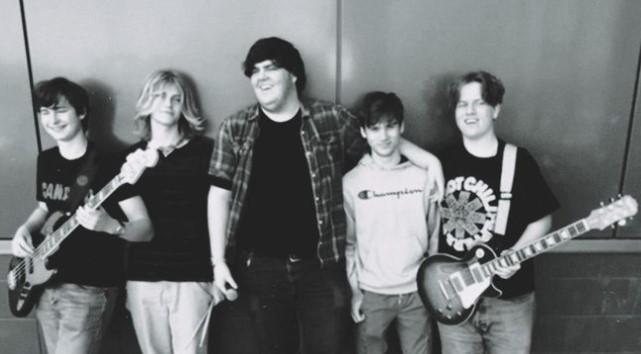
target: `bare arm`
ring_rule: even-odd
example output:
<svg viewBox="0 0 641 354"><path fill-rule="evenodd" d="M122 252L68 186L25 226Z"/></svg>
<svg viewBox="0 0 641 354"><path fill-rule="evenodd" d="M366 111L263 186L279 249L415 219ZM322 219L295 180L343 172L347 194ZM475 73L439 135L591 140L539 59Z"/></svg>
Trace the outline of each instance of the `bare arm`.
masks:
<svg viewBox="0 0 641 354"><path fill-rule="evenodd" d="M519 239L511 248L514 249L519 249L543 236L551 229L552 221L552 216L549 214L529 224L528 225ZM502 268L498 268L497 275L506 279L510 277L520 269L520 265L516 263L516 265L501 269Z"/></svg>
<svg viewBox="0 0 641 354"><path fill-rule="evenodd" d="M438 202L434 201L430 203L429 208L427 219L428 232L429 236L428 241L428 256L436 254L438 252L438 248L440 229L440 213L439 206Z"/></svg>
<svg viewBox="0 0 641 354"><path fill-rule="evenodd" d="M235 288L237 288L237 284L233 278L229 269L225 261L226 241L226 227L230 211L231 191L211 185L208 195L207 211L208 219L208 228L209 232L212 261L214 268L214 282L217 288L222 292L226 292L226 283Z"/></svg>
<svg viewBox="0 0 641 354"><path fill-rule="evenodd" d="M141 197L137 196L118 202L121 208L129 221L123 224L123 229L119 235L119 237L131 242L141 242L153 240L154 232L148 213L147 209Z"/></svg>
<svg viewBox="0 0 641 354"><path fill-rule="evenodd" d="M48 209L45 203L39 202L36 208L32 212L24 223L18 227L12 240L12 253L16 256L20 257L31 256L34 250L31 234L41 229L45 222L48 214Z"/></svg>
<svg viewBox="0 0 641 354"><path fill-rule="evenodd" d="M547 215L540 219L529 224L526 228L522 235L512 248L514 249L518 249L538 239L548 233L551 228L552 224L552 215Z"/></svg>
<svg viewBox="0 0 641 354"><path fill-rule="evenodd" d="M424 169L427 169L429 176L435 181L438 188L438 199L441 199L444 194L444 181L442 165L437 157L433 154L419 147L406 139L402 138L399 148L402 155L406 156L412 163Z"/></svg>
<svg viewBox="0 0 641 354"><path fill-rule="evenodd" d="M153 237L153 229L144 203L140 196L135 196L119 202L119 204L129 221L123 223L114 218L110 215L101 207L94 210L86 206L79 207L76 212L76 218L81 225L89 230L111 234L132 242L150 241Z"/></svg>

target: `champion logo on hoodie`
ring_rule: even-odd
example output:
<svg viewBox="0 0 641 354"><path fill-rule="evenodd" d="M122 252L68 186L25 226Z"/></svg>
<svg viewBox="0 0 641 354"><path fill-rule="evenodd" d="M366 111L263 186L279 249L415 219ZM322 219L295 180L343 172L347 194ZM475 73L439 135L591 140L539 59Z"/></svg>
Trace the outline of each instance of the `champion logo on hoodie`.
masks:
<svg viewBox="0 0 641 354"><path fill-rule="evenodd" d="M406 189L401 190L397 191L383 192L378 192L370 190L363 190L358 193L359 199L366 200L375 198L394 197L400 199L404 195L408 195L420 193L423 193L423 189Z"/></svg>

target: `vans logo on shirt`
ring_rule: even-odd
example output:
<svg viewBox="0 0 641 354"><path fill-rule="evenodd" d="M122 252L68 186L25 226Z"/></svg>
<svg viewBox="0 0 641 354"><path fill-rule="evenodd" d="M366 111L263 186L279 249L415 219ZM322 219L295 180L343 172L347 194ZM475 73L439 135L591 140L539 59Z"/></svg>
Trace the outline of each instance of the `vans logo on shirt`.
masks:
<svg viewBox="0 0 641 354"><path fill-rule="evenodd" d="M62 201L66 201L69 197L70 187L59 183L51 183L43 182L41 186L43 198L50 200Z"/></svg>
<svg viewBox="0 0 641 354"><path fill-rule="evenodd" d="M380 192L369 190L363 190L358 193L359 199L366 200L376 198L395 197L399 200L402 196L415 194L419 193L423 194L423 189L406 189L408 188L398 191Z"/></svg>

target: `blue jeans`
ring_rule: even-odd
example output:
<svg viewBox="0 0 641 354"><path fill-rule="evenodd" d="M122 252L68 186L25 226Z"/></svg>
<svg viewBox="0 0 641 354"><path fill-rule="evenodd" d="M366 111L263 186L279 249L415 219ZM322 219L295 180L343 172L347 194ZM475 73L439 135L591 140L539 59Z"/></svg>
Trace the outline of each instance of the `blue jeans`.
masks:
<svg viewBox="0 0 641 354"><path fill-rule="evenodd" d="M432 337L428 313L417 292L395 295L386 295L363 291L364 298L361 308L365 318L358 326L358 352L362 354L383 354L387 352L387 346L385 335L386 330L395 318L397 322L397 330L403 354L426 354L432 352Z"/></svg>
<svg viewBox="0 0 641 354"><path fill-rule="evenodd" d="M504 354L530 353L531 337L535 314L535 297L533 292L512 299L504 300L493 298L482 297L477 306L477 310L471 318L459 325L450 325L438 324L443 354L476 354L481 353Z"/></svg>
<svg viewBox="0 0 641 354"><path fill-rule="evenodd" d="M260 257L249 254L242 257L239 269L239 293L247 298L249 305L249 311L260 353L287 354L291 353L320 354L337 354L342 352L349 330L349 288L343 264L321 269L318 261L281 258Z"/></svg>
<svg viewBox="0 0 641 354"><path fill-rule="evenodd" d="M40 325L46 346L49 354L76 354L98 353L101 339L113 309L117 293L117 288L107 288L79 285L68 283L63 283L46 287L39 300L36 311L36 316Z"/></svg>

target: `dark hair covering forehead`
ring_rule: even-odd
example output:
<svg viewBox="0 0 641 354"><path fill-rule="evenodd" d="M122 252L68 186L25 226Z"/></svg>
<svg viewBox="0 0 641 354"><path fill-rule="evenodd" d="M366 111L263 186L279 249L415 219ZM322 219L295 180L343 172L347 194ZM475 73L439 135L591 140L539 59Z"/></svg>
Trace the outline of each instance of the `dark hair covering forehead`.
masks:
<svg viewBox="0 0 641 354"><path fill-rule="evenodd" d="M49 80L44 80L37 83L34 89L34 107L36 111L43 107L51 107L57 104L63 97L73 107L78 115L85 115L81 122L84 131L88 130L89 114L89 96L86 90L81 86L63 77L57 77Z"/></svg>
<svg viewBox="0 0 641 354"><path fill-rule="evenodd" d="M359 119L361 127L370 127L377 124L382 121L392 121L399 124L403 122L404 116L404 108L401 100L395 93L391 92L387 93L379 91L374 91L366 94L361 101L359 112Z"/></svg>
<svg viewBox="0 0 641 354"><path fill-rule="evenodd" d="M256 64L267 60L273 61L277 66L285 69L297 78L296 83L297 90L299 94L303 91L306 83L306 77L304 63L298 50L289 42L277 37L269 37L260 39L251 46L243 63L243 70L246 77L251 77L254 68Z"/></svg>

